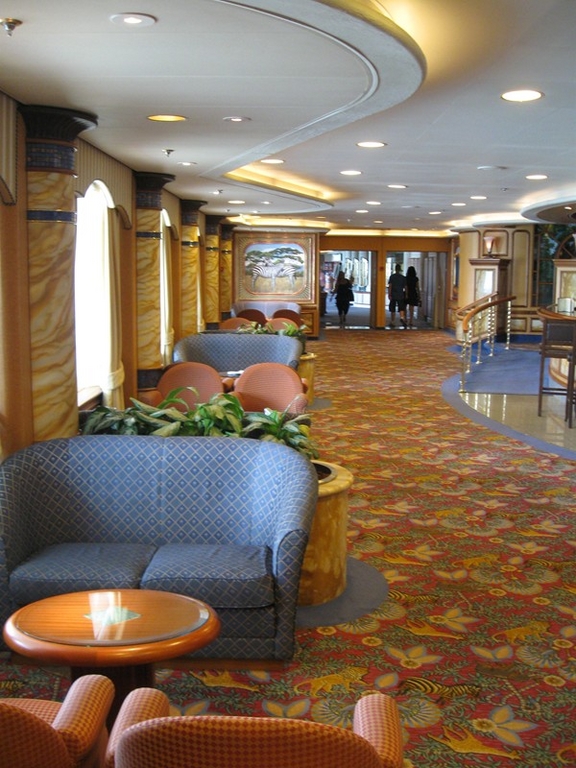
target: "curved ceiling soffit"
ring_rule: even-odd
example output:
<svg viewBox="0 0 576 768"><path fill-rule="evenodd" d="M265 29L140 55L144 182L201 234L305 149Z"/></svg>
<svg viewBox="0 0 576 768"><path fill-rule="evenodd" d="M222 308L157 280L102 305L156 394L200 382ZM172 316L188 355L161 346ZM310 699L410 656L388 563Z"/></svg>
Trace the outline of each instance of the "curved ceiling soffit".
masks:
<svg viewBox="0 0 576 768"><path fill-rule="evenodd" d="M525 208L521 210L521 215L531 221L541 223L547 223L576 225L576 201L573 195L569 197L543 201Z"/></svg>
<svg viewBox="0 0 576 768"><path fill-rule="evenodd" d="M423 52L408 34L372 5L371 0L316 0L291 0L289 8L290 18L286 17L286 0L213 0L218 2L273 16L286 23L296 24L331 39L359 58L367 73L367 87L354 99L329 113L320 115L307 123L268 142L252 148L249 154L238 156L224 166L215 167L205 175L222 174L227 176L230 171L237 171L230 177L241 182L238 171L242 166L391 107L403 102L413 95L423 82L427 70Z"/></svg>

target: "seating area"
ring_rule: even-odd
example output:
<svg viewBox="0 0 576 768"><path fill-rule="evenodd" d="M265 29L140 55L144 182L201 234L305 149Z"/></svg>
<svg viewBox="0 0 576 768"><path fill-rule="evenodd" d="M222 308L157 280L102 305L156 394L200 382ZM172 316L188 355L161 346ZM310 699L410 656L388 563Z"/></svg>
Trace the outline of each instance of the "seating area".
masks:
<svg viewBox="0 0 576 768"><path fill-rule="evenodd" d="M260 363L247 367L236 380L234 386L234 393L238 398L245 411L262 411L266 408L297 414L306 413L308 402L303 381L295 371L287 366L279 363Z"/></svg>
<svg viewBox="0 0 576 768"><path fill-rule="evenodd" d="M242 371L255 363L270 362L281 363L297 370L303 349L302 343L298 338L273 334L253 334L209 333L186 336L175 343L173 357L174 362L198 362L210 366L223 375L230 371Z"/></svg>
<svg viewBox="0 0 576 768"><path fill-rule="evenodd" d="M379 691L363 697L355 704L353 731L298 719L272 718L254 718L239 716L171 716L168 698L161 692L152 688L137 688L127 695L108 735L105 723L114 692L113 683L104 675L85 675L76 680L62 703L47 700L8 698L0 701L0 738L2 746L2 764L10 768L260 768L271 765L275 768L292 768L297 765L307 768L359 768L401 768L403 756L401 728L397 707L393 699Z"/></svg>
<svg viewBox="0 0 576 768"><path fill-rule="evenodd" d="M285 301L278 301L265 299L259 300L238 300L233 303L232 308L232 312L234 316L239 316L244 310L256 310L260 312L267 318L272 318L278 310L290 310L299 316L302 312L299 304L295 302Z"/></svg>
<svg viewBox="0 0 576 768"><path fill-rule="evenodd" d="M140 396L141 401L154 406L162 402L175 388L183 388L177 397L186 403L188 409L194 408L197 404L207 402L213 395L225 392L225 386L221 376L214 368L203 363L195 362L181 362L168 367L160 378L156 389L143 392ZM187 410L183 405L175 405L181 410Z"/></svg>
<svg viewBox="0 0 576 768"><path fill-rule="evenodd" d="M1 504L0 515L0 621L2 625L17 608L52 595L96 589L155 589L201 599L216 610L222 625L219 637L194 655L213 658L286 660L292 658L300 570L316 506L318 486L316 473L308 459L288 446L256 440L224 438L96 435L43 441L14 453L0 467Z"/></svg>

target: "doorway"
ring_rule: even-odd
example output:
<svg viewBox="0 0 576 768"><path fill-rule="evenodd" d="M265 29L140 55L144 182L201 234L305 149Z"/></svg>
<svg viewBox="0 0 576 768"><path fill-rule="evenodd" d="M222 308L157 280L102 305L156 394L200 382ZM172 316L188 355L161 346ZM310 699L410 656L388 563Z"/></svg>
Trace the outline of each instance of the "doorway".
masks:
<svg viewBox="0 0 576 768"><path fill-rule="evenodd" d="M326 330L339 327L338 313L332 292L339 272L343 271L346 277L353 282L354 302L349 311L347 319L347 329L367 329L374 327L372 297L373 266L377 260L377 252L364 250L348 251L320 251L320 282L321 300L320 304L321 324Z"/></svg>
<svg viewBox="0 0 576 768"><path fill-rule="evenodd" d="M410 266L414 267L418 277L422 306L415 309L415 327L426 328L441 328L445 327L444 318L447 254L443 252L424 251L420 252L406 251L389 251L386 255L386 282L394 271L396 263L400 263L404 275Z"/></svg>

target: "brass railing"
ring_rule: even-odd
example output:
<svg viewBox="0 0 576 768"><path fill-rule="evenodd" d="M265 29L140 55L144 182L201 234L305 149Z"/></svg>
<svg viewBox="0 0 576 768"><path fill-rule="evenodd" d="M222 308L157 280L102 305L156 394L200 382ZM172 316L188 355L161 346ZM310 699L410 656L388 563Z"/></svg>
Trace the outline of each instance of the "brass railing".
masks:
<svg viewBox="0 0 576 768"><path fill-rule="evenodd" d="M488 341L488 357L493 356L495 339L498 332L498 309L504 305L506 309L505 326L505 350L510 349L512 303L517 296L498 297L498 294L492 294L463 308L456 313L462 317L462 343L461 356L462 366L460 386L460 391L465 391L466 375L471 372L474 344L477 348L475 364L482 364L482 346L484 342Z"/></svg>

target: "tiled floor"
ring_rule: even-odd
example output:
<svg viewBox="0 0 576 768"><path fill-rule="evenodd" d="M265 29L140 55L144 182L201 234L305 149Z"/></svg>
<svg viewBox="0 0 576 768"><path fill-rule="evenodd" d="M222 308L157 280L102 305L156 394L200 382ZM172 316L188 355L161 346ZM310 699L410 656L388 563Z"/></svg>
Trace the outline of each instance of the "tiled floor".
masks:
<svg viewBox="0 0 576 768"><path fill-rule="evenodd" d="M576 452L576 424L570 429L564 419L564 406L565 400L562 396L550 395L545 397L542 416L537 416L537 396L527 395L461 393L460 398L470 407L483 416L519 433L567 450Z"/></svg>

